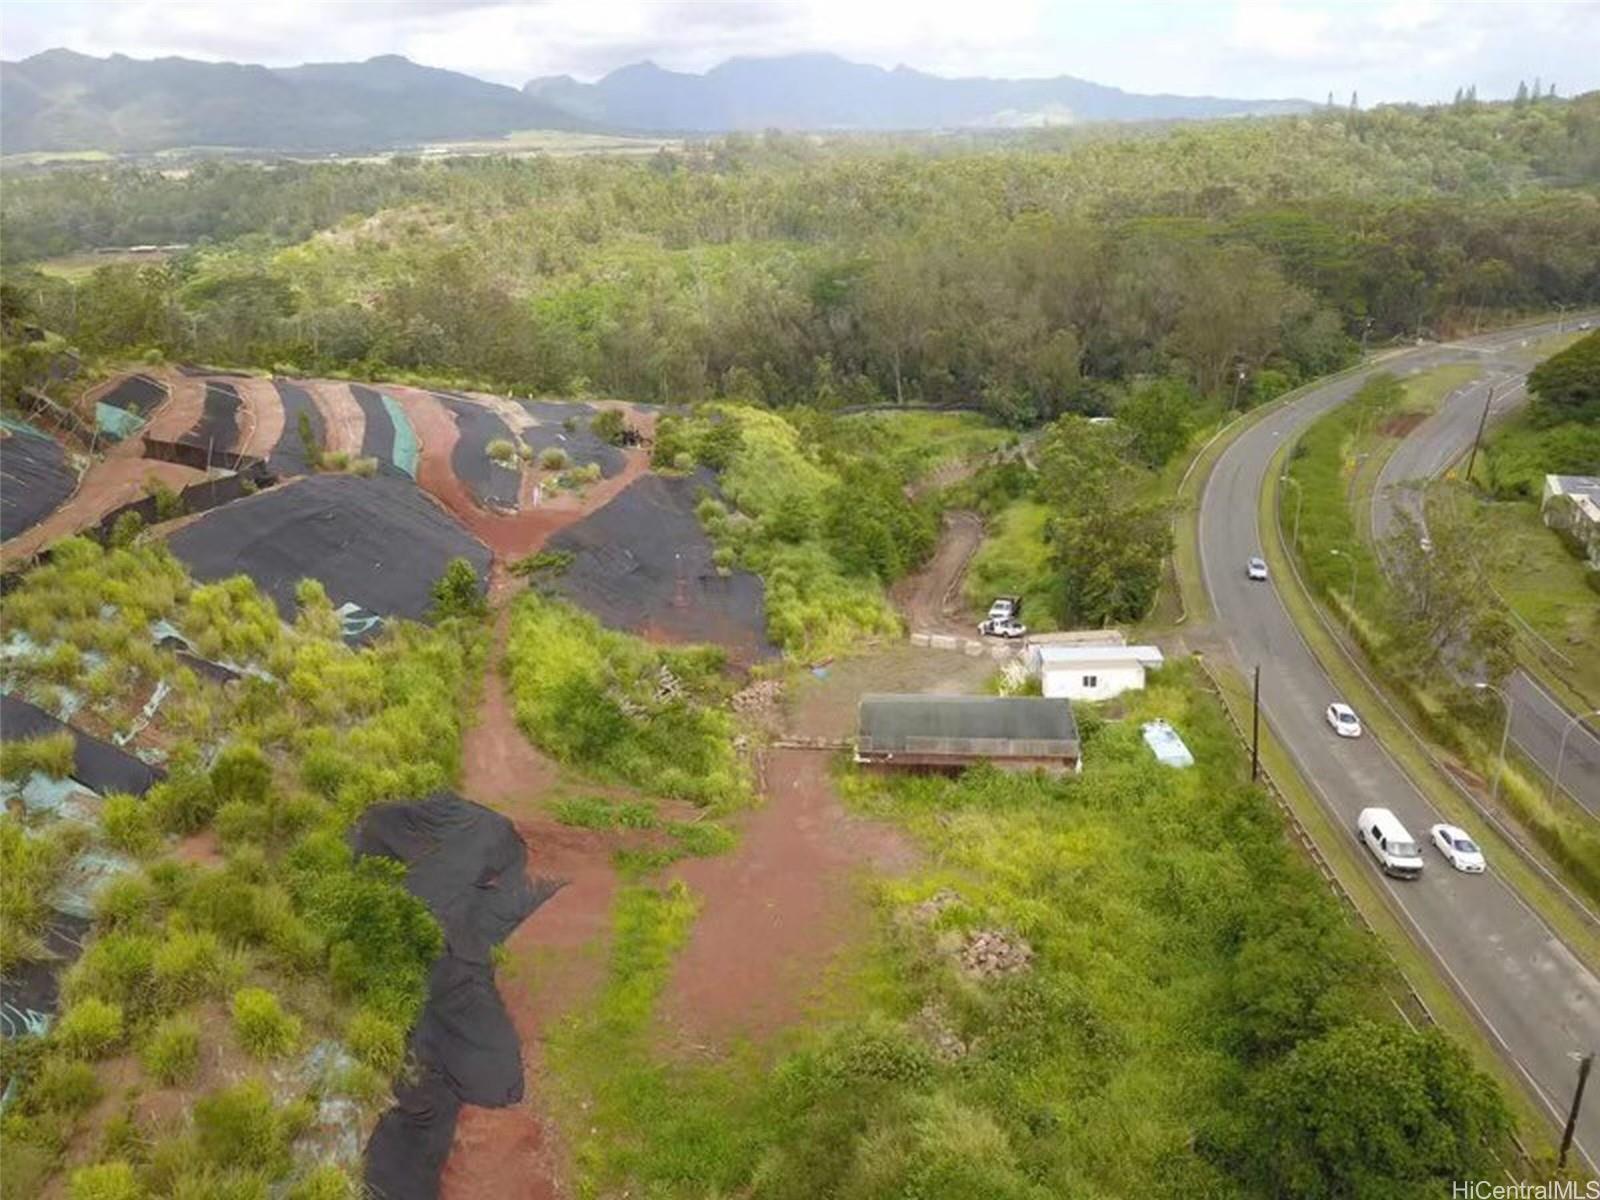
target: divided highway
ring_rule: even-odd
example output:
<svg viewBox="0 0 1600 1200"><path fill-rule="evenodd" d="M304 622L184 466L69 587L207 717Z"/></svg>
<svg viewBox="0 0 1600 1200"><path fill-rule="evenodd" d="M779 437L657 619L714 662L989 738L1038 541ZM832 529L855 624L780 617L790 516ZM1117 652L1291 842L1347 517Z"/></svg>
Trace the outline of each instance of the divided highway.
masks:
<svg viewBox="0 0 1600 1200"><path fill-rule="evenodd" d="M1294 434L1352 395L1370 373L1430 367L1463 358L1462 348L1432 346L1406 352L1359 374L1328 382L1257 422L1222 453L1208 479L1199 508L1199 547L1203 579L1215 610L1217 627L1242 673L1261 665L1264 716L1340 829L1353 838L1357 814L1369 804L1391 808L1419 841L1441 818L1372 734L1353 740L1340 739L1328 728L1322 712L1337 697L1334 686L1301 637L1272 583L1247 580L1245 560L1259 552L1267 531L1258 531L1258 502L1274 453ZM1428 849L1425 875L1412 883L1378 877L1415 938L1440 966L1555 1122L1563 1120L1576 1076L1575 1054L1600 1049L1600 981L1496 873L1468 877L1451 871L1440 856ZM1600 1104L1589 1103L1579 1126L1576 1145L1592 1169L1600 1156ZM1545 331L1527 331L1474 340L1469 346L1488 351Z"/></svg>
<svg viewBox="0 0 1600 1200"><path fill-rule="evenodd" d="M1495 388L1490 417L1491 423L1527 400L1522 368L1486 356L1479 380L1452 393L1435 413L1409 433L1383 467L1373 498L1372 524L1375 538L1380 541L1392 530L1396 510L1406 509L1424 525L1423 485L1437 477L1470 448L1491 387ZM1572 714L1528 673L1517 670L1508 679L1504 690L1513 698L1511 738L1549 777L1560 758L1562 788L1593 814L1600 818L1600 734L1584 722L1569 726ZM1563 733L1566 737L1565 754L1560 753Z"/></svg>

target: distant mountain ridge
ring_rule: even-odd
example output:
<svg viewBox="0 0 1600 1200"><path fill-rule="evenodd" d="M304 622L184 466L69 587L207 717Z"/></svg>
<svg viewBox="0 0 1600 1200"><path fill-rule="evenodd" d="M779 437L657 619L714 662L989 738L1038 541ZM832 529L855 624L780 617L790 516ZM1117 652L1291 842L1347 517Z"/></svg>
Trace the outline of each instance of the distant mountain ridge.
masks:
<svg viewBox="0 0 1600 1200"><path fill-rule="evenodd" d="M531 129L710 134L743 130L910 130L1269 115L1310 110L1309 102L1140 95L1066 76L1049 79L947 79L904 67L887 70L824 54L732 59L702 75L669 71L647 62L624 67L589 85L563 75L530 81L520 90L387 54L361 62L310 64L287 68L173 58L138 60L116 54L104 59L56 48L17 62L0 62L0 152L63 151L151 152L185 146L311 152L364 150L496 136Z"/></svg>
<svg viewBox="0 0 1600 1200"><path fill-rule="evenodd" d="M892 70L848 61L832 54L800 54L769 58L734 58L702 74L673 72L646 61L619 69L590 85L565 76L538 78L524 85L523 92L575 116L617 130L706 133L773 128L797 130L911 130L1272 115L1309 111L1315 106L1301 99L1254 100L1138 94L1068 76L1038 79L944 78L900 65Z"/></svg>
<svg viewBox="0 0 1600 1200"><path fill-rule="evenodd" d="M39 150L141 152L189 146L305 151L353 150L503 134L519 129L582 129L587 123L520 91L455 72L417 65L400 56L382 56L358 63L309 64L285 69L181 59L136 60L119 55L101 59L57 48L18 62L0 62L0 150L8 154Z"/></svg>

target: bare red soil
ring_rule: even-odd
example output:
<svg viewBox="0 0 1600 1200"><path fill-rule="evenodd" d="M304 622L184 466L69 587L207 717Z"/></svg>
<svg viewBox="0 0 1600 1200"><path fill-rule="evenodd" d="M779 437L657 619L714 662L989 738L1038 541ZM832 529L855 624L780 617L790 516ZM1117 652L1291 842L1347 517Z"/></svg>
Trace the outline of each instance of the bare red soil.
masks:
<svg viewBox="0 0 1600 1200"><path fill-rule="evenodd" d="M891 590L891 598L904 615L910 628L916 631L970 635L974 633L973 624L964 616L960 593L960 583L983 538L982 520L975 512L951 511L945 515L943 530L932 557L922 569L898 581Z"/></svg>
<svg viewBox="0 0 1600 1200"><path fill-rule="evenodd" d="M284 429L285 419L281 398L272 382L266 378L230 379L241 399L240 429L241 433L237 449L242 453L264 459L273 451Z"/></svg>
<svg viewBox="0 0 1600 1200"><path fill-rule="evenodd" d="M868 912L856 885L863 869L892 874L907 870L916 858L908 841L892 827L855 818L846 812L832 785L828 754L804 750L775 750L766 762L766 802L741 822L739 845L727 855L683 861L672 872L700 897L703 908L676 963L662 1011L668 1045L699 1048L723 1047L736 1038L767 1035L802 1015L837 952L863 929Z"/></svg>
<svg viewBox="0 0 1600 1200"><path fill-rule="evenodd" d="M421 447L418 470L418 482L500 559L508 560L537 552L549 536L610 501L648 468L648 457L643 450L628 450L626 466L615 477L597 482L582 493L546 493L535 507L515 514L491 513L478 506L469 489L454 476L449 460L459 434L454 418L432 394L413 388L397 387L386 390L401 404L416 433Z"/></svg>
<svg viewBox="0 0 1600 1200"><path fill-rule="evenodd" d="M170 371L160 374L169 391L168 399L153 412L143 434L160 441L176 441L197 424L203 415L205 387L203 379Z"/></svg>
<svg viewBox="0 0 1600 1200"><path fill-rule="evenodd" d="M365 414L350 392L347 383L320 380L307 383L307 388L323 418L324 428L323 441L325 450L335 453L344 453L354 456L359 454L364 439Z"/></svg>

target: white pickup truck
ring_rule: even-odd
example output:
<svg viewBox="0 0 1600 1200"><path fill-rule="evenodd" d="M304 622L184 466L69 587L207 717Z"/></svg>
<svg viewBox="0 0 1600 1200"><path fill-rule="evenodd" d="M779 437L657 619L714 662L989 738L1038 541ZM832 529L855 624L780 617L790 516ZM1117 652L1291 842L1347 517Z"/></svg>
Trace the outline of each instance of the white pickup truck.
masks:
<svg viewBox="0 0 1600 1200"><path fill-rule="evenodd" d="M996 599L992 604L985 619L979 623L978 628L980 635L1015 639L1025 637L1027 629L1020 619L1022 601L1020 596L1004 596Z"/></svg>

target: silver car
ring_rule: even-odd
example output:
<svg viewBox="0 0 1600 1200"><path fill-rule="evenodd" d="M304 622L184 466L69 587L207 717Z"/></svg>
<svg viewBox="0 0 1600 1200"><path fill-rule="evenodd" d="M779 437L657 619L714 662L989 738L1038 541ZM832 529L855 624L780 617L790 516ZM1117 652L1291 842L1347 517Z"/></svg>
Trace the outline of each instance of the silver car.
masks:
<svg viewBox="0 0 1600 1200"><path fill-rule="evenodd" d="M1258 556L1253 556L1247 560L1247 576L1250 580L1263 581L1268 580L1268 569L1265 560Z"/></svg>

